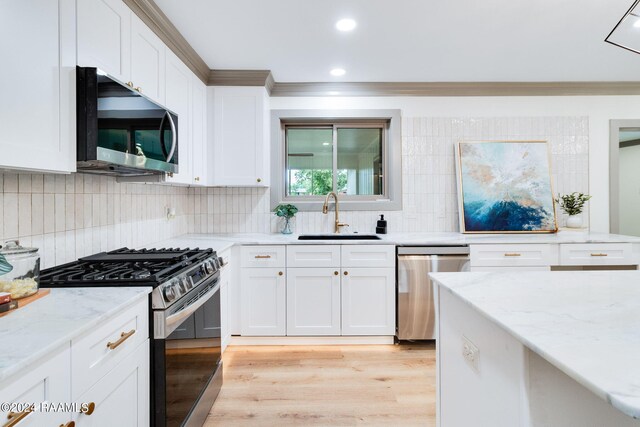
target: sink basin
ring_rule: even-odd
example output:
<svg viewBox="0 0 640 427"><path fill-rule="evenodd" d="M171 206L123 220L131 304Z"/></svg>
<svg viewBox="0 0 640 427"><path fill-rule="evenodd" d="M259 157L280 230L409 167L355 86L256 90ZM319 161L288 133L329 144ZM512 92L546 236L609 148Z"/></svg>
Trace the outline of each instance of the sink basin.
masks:
<svg viewBox="0 0 640 427"><path fill-rule="evenodd" d="M375 235L359 234L348 234L344 235L338 234L320 234L316 235L300 235L297 240L382 240L379 236Z"/></svg>

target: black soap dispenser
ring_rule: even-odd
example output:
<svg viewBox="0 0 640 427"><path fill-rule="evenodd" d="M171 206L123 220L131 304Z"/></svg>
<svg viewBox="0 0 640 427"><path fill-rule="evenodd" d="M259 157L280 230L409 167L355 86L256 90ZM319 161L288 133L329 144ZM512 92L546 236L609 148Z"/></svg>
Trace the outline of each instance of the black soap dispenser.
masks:
<svg viewBox="0 0 640 427"><path fill-rule="evenodd" d="M376 230L376 234L387 234L387 222L384 218L384 215L380 215L380 219L377 222Z"/></svg>

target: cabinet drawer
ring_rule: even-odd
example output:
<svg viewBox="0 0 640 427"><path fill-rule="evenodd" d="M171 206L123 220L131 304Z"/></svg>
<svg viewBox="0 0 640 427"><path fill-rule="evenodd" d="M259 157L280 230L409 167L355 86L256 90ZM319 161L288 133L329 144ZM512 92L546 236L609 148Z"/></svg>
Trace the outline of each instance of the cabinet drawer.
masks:
<svg viewBox="0 0 640 427"><path fill-rule="evenodd" d="M340 267L340 245L291 245L287 247L287 267Z"/></svg>
<svg viewBox="0 0 640 427"><path fill-rule="evenodd" d="M526 266L543 266L556 265L558 261L557 246L545 244L510 244L508 245L471 245L470 250L471 266L519 267Z"/></svg>
<svg viewBox="0 0 640 427"><path fill-rule="evenodd" d="M241 267L248 268L265 267L272 268L285 267L285 246L270 246L243 246L241 249Z"/></svg>
<svg viewBox="0 0 640 427"><path fill-rule="evenodd" d="M395 267L395 246L391 245L343 245L342 250L341 263L342 267Z"/></svg>
<svg viewBox="0 0 640 427"><path fill-rule="evenodd" d="M108 320L95 330L72 341L71 350L72 370L71 374L72 392L72 400L76 399L86 391L132 352L149 337L149 322L148 299L144 300L132 306L122 313Z"/></svg>
<svg viewBox="0 0 640 427"><path fill-rule="evenodd" d="M84 394L77 401L89 404L93 403L93 412L89 415L82 413L75 414L74 419L78 427L118 426L123 425L140 427L149 426L150 405L150 389L149 385L150 377L150 357L149 340L146 340L112 370L95 384Z"/></svg>
<svg viewBox="0 0 640 427"><path fill-rule="evenodd" d="M633 256L632 243L612 243L608 244L560 244L560 265L632 265L637 263Z"/></svg>

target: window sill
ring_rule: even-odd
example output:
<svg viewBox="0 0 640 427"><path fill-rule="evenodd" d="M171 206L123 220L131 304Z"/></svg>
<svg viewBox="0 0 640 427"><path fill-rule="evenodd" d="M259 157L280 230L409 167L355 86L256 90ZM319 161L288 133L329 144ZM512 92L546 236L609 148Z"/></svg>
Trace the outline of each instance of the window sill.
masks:
<svg viewBox="0 0 640 427"><path fill-rule="evenodd" d="M402 200L391 200L387 199L358 201L350 200L339 200L339 207L340 211L397 211L402 210ZM276 203L272 199L271 210L275 209L276 206L280 204L292 204L296 206L300 212L322 212L324 201L318 200L306 201L286 199ZM330 199L329 206L333 205L334 203L333 199Z"/></svg>

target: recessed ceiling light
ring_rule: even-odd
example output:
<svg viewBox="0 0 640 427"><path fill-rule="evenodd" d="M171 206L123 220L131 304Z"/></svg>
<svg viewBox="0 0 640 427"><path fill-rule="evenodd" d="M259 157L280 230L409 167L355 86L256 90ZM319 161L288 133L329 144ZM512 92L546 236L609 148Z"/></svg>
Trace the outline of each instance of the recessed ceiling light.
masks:
<svg viewBox="0 0 640 427"><path fill-rule="evenodd" d="M640 19L636 19L636 20L633 25L636 28L640 28Z"/></svg>
<svg viewBox="0 0 640 427"><path fill-rule="evenodd" d="M328 142L323 142L322 145L324 146L328 146L331 144Z"/></svg>
<svg viewBox="0 0 640 427"><path fill-rule="evenodd" d="M355 20L347 18L348 19L342 19L336 22L336 28L340 31L346 32L354 30L356 28L357 24Z"/></svg>
<svg viewBox="0 0 640 427"><path fill-rule="evenodd" d="M346 74L346 72L344 69L340 68L335 68L330 71L331 76L332 75L338 77L338 76L342 76Z"/></svg>
<svg viewBox="0 0 640 427"><path fill-rule="evenodd" d="M334 95L339 95L340 93L340 91L328 91L327 94L329 95L336 96Z"/></svg>

